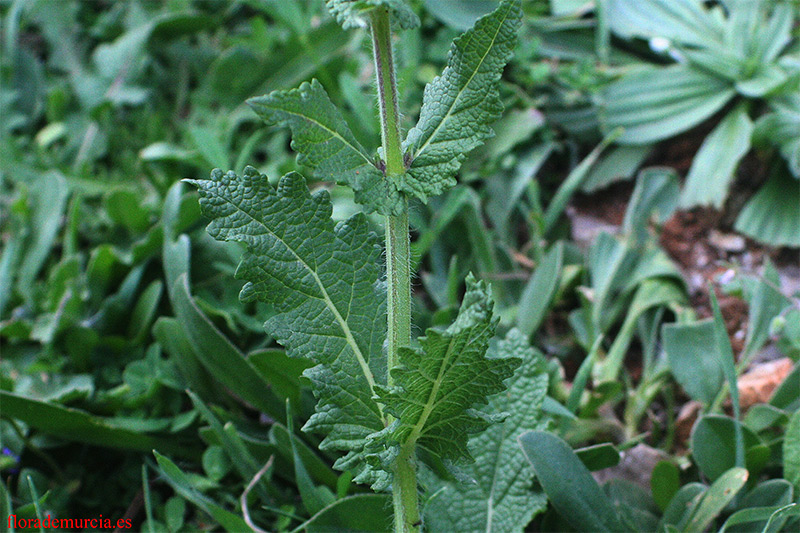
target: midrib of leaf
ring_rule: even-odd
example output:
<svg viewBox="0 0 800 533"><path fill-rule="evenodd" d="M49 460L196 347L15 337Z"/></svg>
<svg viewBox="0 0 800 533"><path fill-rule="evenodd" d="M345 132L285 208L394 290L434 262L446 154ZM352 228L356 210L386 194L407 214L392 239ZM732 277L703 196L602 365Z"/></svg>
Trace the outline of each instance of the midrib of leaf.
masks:
<svg viewBox="0 0 800 533"><path fill-rule="evenodd" d="M495 33L492 38L491 43L487 46L486 51L467 81L460 90L449 107L448 111L422 146L414 154L413 158L417 157L424 151L447 121L453 114L453 110L468 86L477 74L493 47L503 23L508 16L508 10L503 19L498 25ZM473 39L472 34L469 38Z"/></svg>
<svg viewBox="0 0 800 533"><path fill-rule="evenodd" d="M375 382L374 377L348 325L329 296L327 291L321 280L317 274L296 252L292 247L259 220L240 206L232 202L228 202L232 205L240 212L249 218L271 235L287 249L297 260L313 277L323 296L323 300L336 319L345 336L346 341L353 351L365 377L369 385L371 393L374 395L374 390ZM382 419L385 423L382 407L378 405Z"/></svg>
<svg viewBox="0 0 800 533"><path fill-rule="evenodd" d="M348 147L355 151L368 164L374 166L373 162L357 147L352 144L340 134L334 130L331 129L325 125L309 116L303 114L268 106L264 104L260 104L273 109L275 109L282 113L289 115L295 116L308 121L318 126L322 129L326 131L339 140Z"/></svg>

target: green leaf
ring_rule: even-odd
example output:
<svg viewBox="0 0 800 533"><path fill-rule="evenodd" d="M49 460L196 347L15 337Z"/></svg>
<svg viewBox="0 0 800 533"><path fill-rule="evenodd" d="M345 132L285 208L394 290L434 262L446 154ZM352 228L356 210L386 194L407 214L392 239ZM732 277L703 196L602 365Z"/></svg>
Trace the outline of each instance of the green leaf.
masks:
<svg viewBox="0 0 800 533"><path fill-rule="evenodd" d="M635 333L637 322L646 311L655 307L684 302L685 298L683 287L672 281L657 277L653 277L644 280L638 287L628 309L622 327L616 337L605 359L595 366L594 372L599 382L616 380L623 366L625 356Z"/></svg>
<svg viewBox="0 0 800 533"><path fill-rule="evenodd" d="M342 450L348 453L336 462L336 468L356 470L356 482L387 482L386 476L371 473L360 460L367 436L385 428L384 415L373 397L386 372L382 349L386 329L385 290L378 282L381 275L381 248L375 235L369 231L366 217L360 214L336 225L331 219L331 203L326 190L311 196L302 176L294 172L283 177L276 188L249 166L241 177L215 170L210 180L194 181L200 190L201 207L205 215L213 219L207 230L216 240L246 243L247 249L236 275L248 281L240 295L243 301L261 300L271 303L277 313L265 323L266 330L294 357L307 357L318 365L304 372L318 400L317 410L303 430L327 433L320 448Z"/></svg>
<svg viewBox="0 0 800 533"><path fill-rule="evenodd" d="M286 91L275 91L266 95L248 100L248 104L267 124L288 126L292 132L292 148L299 153L298 163L313 168L315 178L349 185L356 192L356 201L363 204L370 210L377 210L384 214L397 214L402 204L399 192L375 165L372 159L356 139L339 111L331 101L322 85L315 78L311 83L305 82L299 88Z"/></svg>
<svg viewBox="0 0 800 533"><path fill-rule="evenodd" d="M613 147L592 166L581 185L581 191L588 193L598 191L607 187L616 181L629 179L633 177L636 171L643 163L653 150L652 145L629 146L623 145ZM663 173L666 169L658 169ZM637 180L637 185L643 181Z"/></svg>
<svg viewBox="0 0 800 533"><path fill-rule="evenodd" d="M773 406L782 409L791 411L800 408L800 363L796 363L789 374L773 393L769 403Z"/></svg>
<svg viewBox="0 0 800 533"><path fill-rule="evenodd" d="M774 98L769 101L772 111L761 118L756 125L756 136L778 146L790 169L795 178L800 178L800 97L795 94L788 94L780 98Z"/></svg>
<svg viewBox="0 0 800 533"><path fill-rule="evenodd" d="M248 359L253 366L270 384L275 393L283 400L290 399L293 405L299 404L302 387L300 377L304 371L311 366L307 360L288 357L283 350L275 349L264 349L249 354Z"/></svg>
<svg viewBox="0 0 800 533"><path fill-rule="evenodd" d="M609 0L608 16L612 31L625 38L636 37L648 38L661 37L687 44L702 47L708 46L709 42L722 42L725 28L718 18L713 16L696 0Z"/></svg>
<svg viewBox="0 0 800 533"><path fill-rule="evenodd" d="M714 332L714 346L718 355L721 356L720 362L730 393L734 416L735 455L737 467L745 467L745 449L740 402L739 398L738 377L736 367L736 360L715 293L713 287L709 286L709 292L715 325Z"/></svg>
<svg viewBox="0 0 800 533"><path fill-rule="evenodd" d="M570 198L577 192L587 177L590 170L597 161L604 150L620 136L622 130L615 130L605 135L601 142L573 169L559 187L549 204L544 214L543 220L544 232L546 234L551 232L559 218L564 211Z"/></svg>
<svg viewBox="0 0 800 533"><path fill-rule="evenodd" d="M680 472L677 466L673 462L665 460L661 460L655 466L652 472L650 485L653 499L662 511L666 510L670 502L680 489Z"/></svg>
<svg viewBox="0 0 800 533"><path fill-rule="evenodd" d="M478 19L492 11L497 5L496 0L422 0L428 12L445 24L455 29L462 31L467 30L472 27Z"/></svg>
<svg viewBox="0 0 800 533"><path fill-rule="evenodd" d="M541 354L530 348L525 336L513 329L507 337L489 350L488 357L492 361L513 358L523 359L523 363L508 381L506 392L491 397L487 410L491 414L510 413L504 422L490 427L483 432L470 438L467 448L476 461L464 469L464 473L475 482L469 483L436 480L429 485L428 490L432 495L425 507L426 524L433 531L452 531L521 532L534 516L544 508L546 500L543 494L532 490L533 474L517 441L518 437L526 431L545 429L546 419L542 413L541 406L546 393L548 380L545 361Z"/></svg>
<svg viewBox="0 0 800 533"><path fill-rule="evenodd" d="M276 420L282 420L284 411L282 405L269 390L269 385L239 350L210 320L198 307L189 291L188 279L185 274L181 274L174 285L172 297L172 305L185 334L199 361L215 379L233 391L245 401L263 411Z"/></svg>
<svg viewBox="0 0 800 533"><path fill-rule="evenodd" d="M793 484L796 492L800 494L800 409L792 415L789 423L786 428L785 436L783 446L783 458L784 478Z"/></svg>
<svg viewBox="0 0 800 533"><path fill-rule="evenodd" d="M681 487L671 500L664 512L659 524L658 531L680 531L688 521L703 495L707 492L707 487L700 483L692 482Z"/></svg>
<svg viewBox="0 0 800 533"><path fill-rule="evenodd" d="M689 324L672 323L662 326L662 336L664 348L672 373L676 380L692 399L699 401L706 406L711 405L719 392L725 378L721 364L721 355L716 353L714 346L714 321L709 319ZM709 354L709 350L714 350L714 354Z"/></svg>
<svg viewBox="0 0 800 533"><path fill-rule="evenodd" d="M261 466L250 452L230 422L224 426L203 401L191 391L186 391L193 405L210 426L212 430L219 440L231 463L236 469L244 481L248 482L255 477ZM264 476L256 486L264 501L268 501L271 487L269 476Z"/></svg>
<svg viewBox="0 0 800 533"><path fill-rule="evenodd" d="M739 162L750 149L750 140L753 130L753 125L743 105L728 113L724 118L704 140L692 163L681 198L681 206L685 208L697 205L710 205L721 208L727 195L729 186Z"/></svg>
<svg viewBox="0 0 800 533"><path fill-rule="evenodd" d="M63 175L56 171L50 171L32 184L30 198L32 203L31 216L31 226L32 232L25 247L25 252L17 273L17 290L28 302L34 293L31 288L45 262L51 254L51 249L55 241L62 222L62 214L65 208L69 194L69 188Z"/></svg>
<svg viewBox="0 0 800 533"><path fill-rule="evenodd" d="M780 279L777 271L771 261L767 258L764 265L763 278L758 280L749 303L749 322L745 347L739 359L747 362L764 344L768 340L770 332L770 325L773 319L792 303L780 290Z"/></svg>
<svg viewBox="0 0 800 533"><path fill-rule="evenodd" d="M653 167L642 170L639 174L636 184L624 217L623 230L627 235L632 235L636 242L644 243L650 234L648 230L652 217L660 225L665 223L677 207L680 190L680 182L677 174L674 169L662 167Z"/></svg>
<svg viewBox="0 0 800 533"><path fill-rule="evenodd" d="M621 458L619 450L612 443L601 443L574 450L575 454L590 471L596 471L615 466L619 463Z"/></svg>
<svg viewBox="0 0 800 533"><path fill-rule="evenodd" d="M761 189L748 201L735 223L736 230L756 240L776 246L785 246L796 247L800 246L800 211L797 207L800 203L800 180L792 178L781 165L776 165L776 169Z"/></svg>
<svg viewBox="0 0 800 533"><path fill-rule="evenodd" d="M368 13L377 8L384 8L390 10L392 22L397 24L401 29L409 29L419 26L420 22L417 16L404 0L326 0L326 4L331 14L344 29L363 27L367 24Z"/></svg>
<svg viewBox="0 0 800 533"><path fill-rule="evenodd" d="M729 417L718 415L705 415L699 419L692 430L691 439L691 449L694 460L698 467L705 476L712 481L718 478L725 472L736 465L736 421ZM744 447L746 451L745 460L746 467L754 472L759 466L760 459L758 450L761 443L757 435L748 428L742 427Z"/></svg>
<svg viewBox="0 0 800 533"><path fill-rule="evenodd" d="M489 425L488 416L472 409L486 403L488 397L505 389L503 381L512 375L520 362L517 358L489 359L485 357L490 338L494 335L497 322L492 315L493 302L484 281L477 282L471 274L467 279L467 290L455 322L444 331L430 328L420 340L420 348L400 347L400 366L391 370L396 385L390 390L378 389L380 400L399 421L390 431L390 441L395 441L404 446L416 443L444 459L454 460L471 458L467 448L468 434L486 429Z"/></svg>
<svg viewBox="0 0 800 533"><path fill-rule="evenodd" d="M521 295L516 320L517 326L523 334L530 336L536 331L544 318L557 289L563 264L564 248L563 242L557 242L543 259L526 285Z"/></svg>
<svg viewBox="0 0 800 533"><path fill-rule="evenodd" d="M336 531L356 531L364 533L383 533L392 530L391 500L390 496L382 494L358 494L338 500L323 509L293 531L295 532L324 533Z"/></svg>
<svg viewBox="0 0 800 533"><path fill-rule="evenodd" d="M748 471L743 468L735 467L722 474L712 485L705 494L683 531L688 532L704 531L723 510L742 488L748 479Z"/></svg>
<svg viewBox="0 0 800 533"><path fill-rule="evenodd" d="M800 505L794 503L780 506L756 507L742 509L732 514L725 522L718 533L725 533L729 527L737 526L743 524L749 524L747 531L755 531L752 526L763 524L762 533L775 531L779 531L786 519L793 516L800 516ZM738 531L745 531L745 529L735 529ZM777 528L773 526L777 524ZM752 524L755 522L759 524Z"/></svg>
<svg viewBox="0 0 800 533"><path fill-rule="evenodd" d="M617 141L621 144L642 145L668 138L691 128L709 117L724 106L736 93L730 83L684 64L677 64L668 67L639 69L608 85L602 92L604 125L609 131L623 126L624 132Z"/></svg>
<svg viewBox="0 0 800 533"><path fill-rule="evenodd" d="M541 431L532 431L522 435L518 440L526 456L532 465L538 479L559 515L578 531L613 532L627 531L610 500L572 450L563 440L553 434Z"/></svg>
<svg viewBox="0 0 800 533"><path fill-rule="evenodd" d="M448 56L448 63L442 74L426 86L419 121L409 132L402 146L412 160L407 173L402 179L401 189L415 195L424 201L430 196L438 195L456 184L455 175L468 152L478 146L493 133L489 125L501 115L503 108L498 91L501 74L513 51L516 41L517 30L521 22L520 0L504 0L494 12L479 19L474 27L455 40Z"/></svg>

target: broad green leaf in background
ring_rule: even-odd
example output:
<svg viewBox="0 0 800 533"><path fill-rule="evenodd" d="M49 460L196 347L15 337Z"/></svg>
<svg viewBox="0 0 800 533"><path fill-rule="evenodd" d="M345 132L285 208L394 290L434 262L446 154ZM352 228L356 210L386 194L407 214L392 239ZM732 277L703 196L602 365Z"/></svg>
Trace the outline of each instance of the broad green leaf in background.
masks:
<svg viewBox="0 0 800 533"><path fill-rule="evenodd" d="M497 7L497 0L423 0L426 9L435 17L445 24L455 29L463 31L471 28L478 19L490 12Z"/></svg>
<svg viewBox="0 0 800 533"><path fill-rule="evenodd" d="M636 241L641 243L645 242L649 234L648 229L651 219L655 219L656 225L665 223L677 207L680 190L680 183L677 173L671 168L654 167L645 169L640 172L623 220L623 229L628 235L633 235Z"/></svg>
<svg viewBox="0 0 800 533"><path fill-rule="evenodd" d="M625 129L617 141L621 144L642 145L665 139L687 130L698 124L723 107L734 96L735 91L731 84L712 75L683 64L677 64L666 67L656 67L640 69L608 85L601 93L605 127L609 130L620 127Z"/></svg>
<svg viewBox="0 0 800 533"><path fill-rule="evenodd" d="M771 261L767 258L764 263L762 278L758 279L749 302L749 321L745 347L739 359L746 362L763 346L770 336L770 326L774 318L780 315L792 302L780 291L781 283L779 275Z"/></svg>
<svg viewBox="0 0 800 533"><path fill-rule="evenodd" d="M588 193L600 190L619 180L628 179L634 177L636 171L654 149L651 145L621 145L609 149L591 168L581 186L581 191ZM637 183L643 181L638 179Z"/></svg>
<svg viewBox="0 0 800 533"><path fill-rule="evenodd" d="M213 219L208 228L209 233L218 240L244 242L248 248L237 271L239 277L248 280L240 295L243 301L263 300L272 303L277 313L264 324L268 332L285 346L290 357L308 357L318 365L303 373L309 378L318 401L317 410L303 429L327 434L320 448L345 450L348 454L336 462L337 468L356 470L356 481L386 482L386 477L368 469L360 458L367 436L384 428L384 415L374 400L375 388L386 376L385 361L381 356L385 332L385 294L378 286L381 250L376 236L369 231L366 217L361 214L335 225L331 218L331 203L326 191L311 196L302 176L293 172L283 177L276 188L253 168L248 167L242 176L215 170L210 179L193 181L200 189L201 207L205 215Z"/></svg>
<svg viewBox="0 0 800 533"><path fill-rule="evenodd" d="M269 440L274 445L277 452L276 460L278 465L280 456L284 457L288 464L286 471L294 472L295 451L303 463L305 469L314 481L327 486L332 489L336 488L338 479L336 473L325 460L319 457L318 452L307 445L298 435L289 432L289 428L281 424L274 424L269 430ZM281 470L277 469L276 473L281 474Z"/></svg>
<svg viewBox="0 0 800 533"><path fill-rule="evenodd" d="M797 410L800 406L800 363L795 363L794 367L789 374L773 393L769 403L773 406L783 410L792 411Z"/></svg>
<svg viewBox="0 0 800 533"><path fill-rule="evenodd" d="M310 83L303 83L299 88L286 91L275 91L266 95L248 100L250 106L269 125L280 124L291 128L293 137L292 148L299 153L298 163L313 168L315 178L347 184L356 192L356 200L371 210L377 210L386 214L394 214L401 205L399 193L394 186L375 165L372 159L356 139L339 111L331 101L321 84L315 79Z"/></svg>
<svg viewBox="0 0 800 533"><path fill-rule="evenodd" d="M419 19L405 0L326 0L326 4L332 16L341 24L344 29L364 27L370 11L377 8L388 9L391 13L391 19L403 29L410 29L419 25Z"/></svg>
<svg viewBox="0 0 800 533"><path fill-rule="evenodd" d="M715 323L712 319L702 321L686 324L675 323L665 324L662 328L662 335L664 347L672 373L676 380L692 399L699 401L709 407L716 397L725 379L721 364L721 355L716 353L713 339Z"/></svg>
<svg viewBox="0 0 800 533"><path fill-rule="evenodd" d="M713 481L720 477L723 473L736 466L736 422L731 418L720 415L704 415L696 422L691 435L691 449L694 460L701 472L709 479ZM761 455L764 448L758 436L746 427L742 426L743 441L746 454L745 461L748 470L755 472L761 467L765 458Z"/></svg>
<svg viewBox="0 0 800 533"><path fill-rule="evenodd" d="M264 378L279 397L284 400L288 399L294 404L299 403L302 389L301 376L304 370L311 366L309 362L303 359L292 358L286 355L285 351L277 349L264 349L249 354L248 359L253 366Z"/></svg>
<svg viewBox="0 0 800 533"><path fill-rule="evenodd" d="M800 179L800 96L791 93L779 98L770 99L771 112L764 115L756 122L756 137L763 139L778 146L794 177Z"/></svg>
<svg viewBox="0 0 800 533"><path fill-rule="evenodd" d="M650 485L653 499L662 511L666 511L670 502L681 488L679 468L672 462L667 460L661 460L655 466L652 471Z"/></svg>
<svg viewBox="0 0 800 533"><path fill-rule="evenodd" d="M615 466L619 463L621 458L619 450L611 443L606 442L600 444L592 445L574 450L575 454L587 468L592 472Z"/></svg>
<svg viewBox="0 0 800 533"><path fill-rule="evenodd" d="M468 449L476 461L464 469L467 476L475 481L470 483L436 480L429 483L428 492L432 495L425 507L426 524L434 531L452 531L521 532L534 515L543 510L546 500L544 495L531 489L533 474L517 441L522 433L532 430L544 430L547 422L540 409L546 393L548 380L543 356L530 347L526 338L513 329L507 337L489 350L487 357L490 361L508 358L520 358L523 362L508 381L507 390L490 398L487 412L492 415L509 414L505 421L469 438Z"/></svg>
<svg viewBox="0 0 800 533"><path fill-rule="evenodd" d="M776 246L785 246L796 247L800 246L800 209L796 209L800 202L800 179L794 179L781 165L776 165L775 169L764 186L750 199L741 212L735 223L736 231L763 242L767 242Z"/></svg>
<svg viewBox="0 0 800 533"><path fill-rule="evenodd" d="M45 262L49 256L62 222L62 214L65 208L69 193L68 185L63 175L55 170L51 170L30 185L31 213L31 226L33 230L25 249L16 280L17 291L28 300L33 296L31 288Z"/></svg>
<svg viewBox="0 0 800 533"><path fill-rule="evenodd" d="M448 56L448 63L444 71L425 88L422 107L417 125L409 131L403 146L411 161L406 175L402 179L401 189L424 200L456 185L455 174L468 153L493 133L489 125L499 117L503 109L498 86L503 69L510 58L516 42L517 29L521 22L520 0L505 0L495 11L478 20L473 28L455 40Z"/></svg>
<svg viewBox="0 0 800 533"><path fill-rule="evenodd" d="M740 106L727 114L704 141L694 158L685 183L681 199L681 207L691 207L697 205L711 205L717 208L722 206L739 162L750 149L750 140L753 130L753 125L744 106Z"/></svg>
<svg viewBox="0 0 800 533"><path fill-rule="evenodd" d="M492 315L494 305L485 283L469 275L467 279L467 290L455 322L444 331L429 328L420 340L420 349L401 347L400 352L400 366L392 371L396 386L389 390L378 389L380 400L399 422L390 432L388 443L399 442L402 446L415 443L444 459L453 461L471 458L467 446L468 434L489 427L487 417L471 410L486 403L488 397L504 390L503 381L511 376L521 361L516 358L489 359L485 357L490 338L494 335L497 322Z"/></svg>
<svg viewBox="0 0 800 533"><path fill-rule="evenodd" d="M708 287L715 325L714 332L714 346L720 358L721 368L726 379L731 399L733 412L735 453L735 467L745 467L745 446L743 430L735 356L732 347L713 286Z"/></svg>
<svg viewBox="0 0 800 533"><path fill-rule="evenodd" d="M789 423L786 428L783 446L784 478L793 484L796 493L800 493L800 410L797 410L792 416Z"/></svg>
<svg viewBox="0 0 800 533"><path fill-rule="evenodd" d="M523 334L529 337L536 331L544 318L557 289L563 264L564 246L562 242L558 242L550 250L540 263L526 285L520 297L516 320L516 325Z"/></svg>
<svg viewBox="0 0 800 533"><path fill-rule="evenodd" d="M718 18L713 16L703 7L703 3L697 0L608 0L609 20L612 30L619 35L626 38L635 37L647 38L660 37L686 44L702 47L714 42L722 43L724 36L724 26Z"/></svg>
<svg viewBox="0 0 800 533"><path fill-rule="evenodd" d="M519 442L528 460L532 465L538 480L547 494L548 498L561 517L578 531L613 532L629 531L630 529L623 524L612 503L594 479L589 471L581 462L567 443L553 434L541 431L532 431L519 436Z"/></svg>
<svg viewBox="0 0 800 533"><path fill-rule="evenodd" d="M241 475L243 479L248 481L254 478L261 466L247 448L233 426L229 423L223 427L222 423L199 397L190 391L187 392L193 405L210 426L229 458L231 463ZM256 487L262 495L265 501L269 501L270 492L276 492L271 486L269 476L264 476Z"/></svg>

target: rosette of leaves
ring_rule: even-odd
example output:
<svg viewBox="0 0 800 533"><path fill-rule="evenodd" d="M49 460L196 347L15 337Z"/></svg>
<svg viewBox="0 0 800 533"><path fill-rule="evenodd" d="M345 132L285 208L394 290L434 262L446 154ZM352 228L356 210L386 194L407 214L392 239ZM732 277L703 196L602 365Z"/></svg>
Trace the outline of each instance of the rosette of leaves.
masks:
<svg viewBox="0 0 800 533"><path fill-rule="evenodd" d="M307 358L314 365L305 372L317 400L316 411L302 429L326 435L319 448L341 453L334 466L352 473L355 481L370 484L377 492L392 488L396 531L418 531L423 523L417 477L424 456L433 464L469 465L477 453L519 465L523 462L521 449L511 444L520 430L540 428L539 407L543 396L544 370L520 336L512 337L490 356L486 355L497 324L489 285L469 275L459 315L448 328L429 328L417 342L411 339L410 259L408 213L409 196L424 200L451 188L464 155L492 134L489 124L503 112L497 84L511 55L522 14L519 0L506 0L453 43L444 72L426 87L418 124L401 141L390 29L416 25L417 18L401 0L328 0L329 10L345 28L368 25L372 35L381 119L382 151L372 155L356 140L344 118L316 79L290 91L276 91L248 102L266 124L290 127L299 162L313 170L314 177L349 185L366 209L386 216L386 251L363 213L336 224L331 218L332 206L327 191L310 192L303 177L292 171L273 185L266 176L249 166L242 175L215 169L208 180L195 180L203 213L213 220L207 230L217 240L241 242L247 248L236 275L247 282L241 292L242 301L262 300L271 304L275 313L264 326L290 356ZM512 491L484 496L499 511L492 531L521 530L543 504L540 497L528 502L532 475L527 469L522 477L504 465L495 478ZM509 438L472 441L471 435L484 434L505 418L511 399L497 400L509 382L536 384L530 405L508 430ZM479 514L486 506L464 505Z"/></svg>
<svg viewBox="0 0 800 533"><path fill-rule="evenodd" d="M751 201L737 223L738 229L749 236L777 245L799 245L800 236L781 220L785 214L793 221L800 196L800 174L798 170L796 148L800 138L791 104L800 76L797 39L793 31L798 19L798 5L793 2L758 0L726 0L710 3L699 0L609 0L606 16L611 30L622 39L647 39L652 48L663 50L669 65L628 67L621 77L600 92L602 122L608 131L621 126L625 129L618 142L625 145L644 145L670 138L687 131L721 111L725 112L702 144L693 161L681 197L681 206L709 205L722 208L741 160L752 149L755 121L766 103L772 111L764 126L787 162L773 161L778 168L762 190ZM763 197L776 187L784 192L777 212L763 211Z"/></svg>

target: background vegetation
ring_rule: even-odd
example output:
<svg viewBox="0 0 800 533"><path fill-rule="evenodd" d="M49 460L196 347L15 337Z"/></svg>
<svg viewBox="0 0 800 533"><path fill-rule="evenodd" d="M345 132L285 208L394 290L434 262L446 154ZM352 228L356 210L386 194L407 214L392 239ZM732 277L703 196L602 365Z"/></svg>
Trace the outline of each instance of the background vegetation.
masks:
<svg viewBox="0 0 800 533"><path fill-rule="evenodd" d="M576 454L545 437L526 448L540 479L531 490L547 495L529 530L588 530L617 519L643 529L713 530L795 530L800 484L800 121L800 9L795 1L529 0L518 48L500 86L506 110L489 142L467 157L456 187L442 197L412 206L415 323L422 327L448 324L456 313L468 271L492 283L503 333L515 325L546 359L549 381L540 414L544 427L570 444ZM234 271L242 249L208 238L195 191L180 184L183 178L205 178L213 167L241 171L249 163L276 180L296 165L285 129L265 129L244 99L318 78L368 150L379 135L367 33L342 31L319 0L3 1L0 100L0 440L0 516L127 517L142 531L240 530L244 500L253 521L269 531L342 526L382 531L384 499L360 500L357 515L342 500L367 490L331 466L337 457L316 451L320 438L298 431L314 409L300 360L289 359L261 327L272 311L266 305L240 304ZM397 39L398 79L409 108L442 66L450 41L496 4L492 1L426 0L411 2L423 24ZM536 467L543 450L584 485L578 502ZM343 219L359 209L346 189L317 181L333 195L334 218ZM270 482L256 475L267 463L273 466ZM602 511L596 516L575 510L586 504Z"/></svg>

